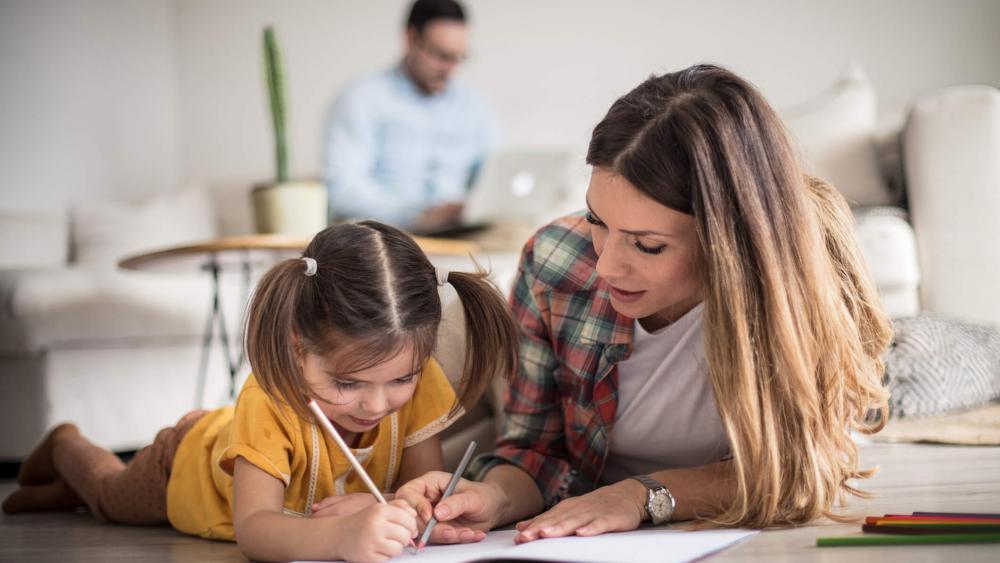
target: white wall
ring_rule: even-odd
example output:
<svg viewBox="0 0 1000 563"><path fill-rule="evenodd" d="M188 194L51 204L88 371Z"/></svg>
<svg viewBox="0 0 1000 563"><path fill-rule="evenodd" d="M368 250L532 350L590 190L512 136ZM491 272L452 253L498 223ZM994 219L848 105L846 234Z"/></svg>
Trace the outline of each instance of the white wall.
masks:
<svg viewBox="0 0 1000 563"><path fill-rule="evenodd" d="M300 177L320 174L321 125L331 97L353 76L393 63L400 53L405 0L66 0L0 0L0 208L58 205L74 197L171 189L179 180L196 179L215 185L238 185L268 179L273 173L273 156L260 61L260 28L273 22L284 50L289 92L292 173ZM853 60L865 67L886 105L899 105L922 91L949 84L974 82L1000 85L1000 2L993 0L850 0L834 1L467 0L473 23L473 56L463 76L495 103L505 130L507 147L585 147L591 129L613 100L653 72L675 70L701 60L724 64L756 83L778 108L808 99L826 87Z"/></svg>
<svg viewBox="0 0 1000 563"><path fill-rule="evenodd" d="M852 61L860 62L874 82L883 101L895 106L926 90L963 81L1000 85L1000 1L877 0L821 1L686 1L468 0L473 23L473 54L463 77L491 99L500 113L508 147L585 147L591 129L613 100L651 73L675 70L702 60L723 64L751 79L779 108L802 101L822 91ZM180 0L177 24L183 176L221 181L264 179L274 171L259 59L259 32L266 21L274 24L284 49L290 90L292 173L313 177L320 172L321 124L329 101L349 78L396 61L401 47L400 29L406 1L302 0L278 3L265 0Z"/></svg>
<svg viewBox="0 0 1000 563"><path fill-rule="evenodd" d="M170 0L90 0L86 2L45 0L2 0L0 7L0 209L61 210L72 200L94 198L106 194L131 194L173 189L177 182L179 167L177 156L172 8Z"/></svg>

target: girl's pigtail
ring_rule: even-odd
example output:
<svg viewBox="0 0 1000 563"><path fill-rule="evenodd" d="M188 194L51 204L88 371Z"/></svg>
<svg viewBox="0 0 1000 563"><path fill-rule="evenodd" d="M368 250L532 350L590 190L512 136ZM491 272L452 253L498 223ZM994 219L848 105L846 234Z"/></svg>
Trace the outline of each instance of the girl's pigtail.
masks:
<svg viewBox="0 0 1000 563"><path fill-rule="evenodd" d="M452 414L461 406L468 412L498 376L510 381L518 367L518 329L501 294L486 278L486 273L449 272L447 280L455 289L462 304L465 320L465 359L457 396L457 402Z"/></svg>
<svg viewBox="0 0 1000 563"><path fill-rule="evenodd" d="M254 290L248 309L245 327L245 343L246 351L254 377L265 392L273 398L288 405L300 416L307 420L313 417L306 406L306 398L312 395L299 374L298 350L294 339L295 330L295 312L301 298L304 286L316 278L304 275L305 266L302 259L287 259L272 267L261 279Z"/></svg>

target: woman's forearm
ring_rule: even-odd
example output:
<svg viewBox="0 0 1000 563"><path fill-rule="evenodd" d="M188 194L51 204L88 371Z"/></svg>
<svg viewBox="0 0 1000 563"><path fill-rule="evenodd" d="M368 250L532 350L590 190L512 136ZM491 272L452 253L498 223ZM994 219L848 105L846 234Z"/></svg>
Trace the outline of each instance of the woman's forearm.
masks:
<svg viewBox="0 0 1000 563"><path fill-rule="evenodd" d="M537 515L544 509L544 500L536 482L529 474L514 465L503 464L495 467L486 474L483 483L493 487L500 500L498 513L491 527L495 527L504 525Z"/></svg>
<svg viewBox="0 0 1000 563"><path fill-rule="evenodd" d="M670 491L675 500L675 509L672 520L686 520L714 516L731 503L736 496L736 483L733 472L732 461L723 461L707 465L692 468L664 470L652 473L650 477L664 484ZM636 492L641 495L644 503L646 492L644 487L636 481Z"/></svg>

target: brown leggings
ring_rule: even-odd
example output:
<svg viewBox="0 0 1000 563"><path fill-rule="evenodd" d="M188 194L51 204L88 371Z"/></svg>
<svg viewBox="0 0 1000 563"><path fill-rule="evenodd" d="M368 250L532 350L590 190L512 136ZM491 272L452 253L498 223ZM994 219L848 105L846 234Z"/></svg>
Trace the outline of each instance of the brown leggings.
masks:
<svg viewBox="0 0 1000 563"><path fill-rule="evenodd" d="M76 436L59 442L53 451L53 462L59 473L99 520L121 524L156 525L167 523L166 490L175 453L182 439L191 428L208 411L196 410L186 414L172 427L162 429L151 444L138 451L127 466L113 453L94 444L82 436Z"/></svg>

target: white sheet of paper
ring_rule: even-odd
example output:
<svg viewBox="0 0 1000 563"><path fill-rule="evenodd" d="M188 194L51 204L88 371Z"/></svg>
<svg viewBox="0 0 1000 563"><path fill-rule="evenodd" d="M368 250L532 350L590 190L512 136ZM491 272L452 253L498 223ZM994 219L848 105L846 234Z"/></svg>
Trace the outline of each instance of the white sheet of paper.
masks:
<svg viewBox="0 0 1000 563"><path fill-rule="evenodd" d="M456 545L429 545L418 554L404 552L391 560L403 563L456 563L484 559L528 559L544 561L569 561L585 563L628 562L686 562L709 555L755 535L757 531L741 530L711 530L694 532L660 529L642 529L636 531L606 534L594 537L577 537L553 538L515 545L513 539L517 533L514 529L489 532L482 542Z"/></svg>

